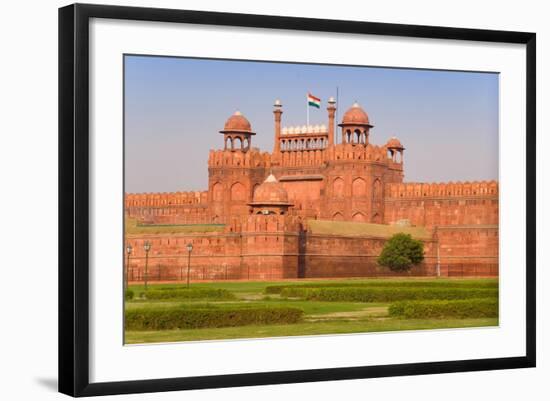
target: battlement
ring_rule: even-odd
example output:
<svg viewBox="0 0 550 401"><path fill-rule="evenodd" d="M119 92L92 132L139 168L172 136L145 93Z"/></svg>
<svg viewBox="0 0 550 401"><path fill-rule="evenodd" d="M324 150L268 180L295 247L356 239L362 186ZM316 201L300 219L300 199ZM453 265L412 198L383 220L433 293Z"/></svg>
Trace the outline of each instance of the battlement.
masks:
<svg viewBox="0 0 550 401"><path fill-rule="evenodd" d="M189 206L197 205L195 206L207 205L208 199L208 191L188 191L186 192L174 192L152 193L135 193L125 194L125 208L138 207L157 207L180 206L184 205Z"/></svg>
<svg viewBox="0 0 550 401"><path fill-rule="evenodd" d="M291 126L283 127L281 133L282 136L301 135L316 135L323 134L328 135L328 127L324 124L318 124L320 125L315 125Z"/></svg>
<svg viewBox="0 0 550 401"><path fill-rule="evenodd" d="M387 147L383 146L379 146L371 144L366 145L360 145L349 143L340 143L342 144L337 144L328 149L328 160L361 160L388 163L392 162L388 155Z"/></svg>
<svg viewBox="0 0 550 401"><path fill-rule="evenodd" d="M260 152L257 148L253 148L246 152L227 150L210 150L208 162L208 168L227 167L267 168L271 167L271 154L267 152Z"/></svg>
<svg viewBox="0 0 550 401"><path fill-rule="evenodd" d="M386 184L385 195L386 199L415 198L434 197L479 197L490 196L497 197L499 190L497 181L478 181L470 182L431 183L390 183Z"/></svg>

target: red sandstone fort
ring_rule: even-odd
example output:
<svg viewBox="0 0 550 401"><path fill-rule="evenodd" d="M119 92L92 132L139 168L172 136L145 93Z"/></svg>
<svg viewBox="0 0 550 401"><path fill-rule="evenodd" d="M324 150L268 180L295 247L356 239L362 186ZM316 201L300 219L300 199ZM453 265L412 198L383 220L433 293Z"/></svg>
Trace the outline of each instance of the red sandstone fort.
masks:
<svg viewBox="0 0 550 401"><path fill-rule="evenodd" d="M409 233L424 242L426 260L412 270L412 275L498 275L498 183L494 181L437 183L404 182L404 147L395 136L382 145L375 145L370 142L372 125L366 112L356 103L347 110L338 126L341 130L340 141L336 142L335 101L331 98L327 104L328 120L326 125L281 127L283 108L278 100L274 106L274 147L271 153L252 147L253 130L249 121L239 112L231 115L220 132L223 136L223 149L210 151L208 163L208 190L200 192L151 193L129 194L125 195L126 242L133 247L128 273L130 281L143 279L145 253L142 245L148 240L152 247L148 255L148 279L179 279L190 260L192 280L261 279L380 276L389 273L377 265L376 260L387 238L398 232ZM186 249L187 244L194 244L191 256Z"/></svg>

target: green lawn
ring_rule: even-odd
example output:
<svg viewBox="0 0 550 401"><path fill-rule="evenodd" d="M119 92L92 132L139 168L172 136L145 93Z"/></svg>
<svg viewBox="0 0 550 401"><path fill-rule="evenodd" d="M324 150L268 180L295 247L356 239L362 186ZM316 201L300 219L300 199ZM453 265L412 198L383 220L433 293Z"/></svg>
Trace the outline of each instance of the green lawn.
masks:
<svg viewBox="0 0 550 401"><path fill-rule="evenodd" d="M398 233L410 234L413 238L424 239L431 238L431 234L427 231L425 227L419 226L404 226L368 223L341 221L315 220L307 220L308 226L313 234L335 235L352 236L372 236L384 238L389 238Z"/></svg>
<svg viewBox="0 0 550 401"><path fill-rule="evenodd" d="M311 322L283 325L250 326L209 329L179 330L151 331L130 331L126 333L126 343L130 344L186 341L199 340L214 340L248 338L276 337L325 334L337 334L390 331L473 327L492 326L498 325L498 318L486 318L484 319L460 319L438 320L396 320L398 321L369 319L344 322L340 321L318 322Z"/></svg>
<svg viewBox="0 0 550 401"><path fill-rule="evenodd" d="M329 284L333 286L339 283L347 284L351 282L366 285L373 282L379 283L383 281L395 286L397 292L404 282L417 281L431 287L445 287L451 285L459 285L463 287L479 288L498 281L494 279L450 279L416 278L406 279L393 279L299 280L291 280L276 282L243 281L235 282L193 283L190 288L221 288L233 292L237 300L142 300L136 299L126 302L126 309L155 308L180 308L210 306L238 307L257 306L281 306L301 309L304 313L303 319L300 323L284 324L254 325L245 326L176 330L141 331L126 331L126 340L127 344L227 339L351 333L450 328L493 326L498 325L498 318L436 319L413 319L393 318L388 315L389 303L337 302L314 301L281 298L280 294L266 294L265 290L267 286L278 285ZM186 288L181 284L150 284L149 289L170 288ZM130 285L136 295L144 290L142 285Z"/></svg>

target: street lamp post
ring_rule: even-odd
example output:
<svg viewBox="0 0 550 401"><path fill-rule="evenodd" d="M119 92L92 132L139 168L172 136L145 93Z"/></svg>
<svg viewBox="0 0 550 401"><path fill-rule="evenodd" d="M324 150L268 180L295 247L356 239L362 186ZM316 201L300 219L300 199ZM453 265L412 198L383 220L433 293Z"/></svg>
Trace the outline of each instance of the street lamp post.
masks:
<svg viewBox="0 0 550 401"><path fill-rule="evenodd" d="M125 272L125 289L128 289L128 277L130 260L130 256L132 252L133 249L131 245L132 244L128 244L126 249L127 255L127 260Z"/></svg>
<svg viewBox="0 0 550 401"><path fill-rule="evenodd" d="M435 238L437 242L436 245L437 246L436 251L436 274L438 278L441 276L441 269L440 250L440 245L438 228L436 225L435 230Z"/></svg>
<svg viewBox="0 0 550 401"><path fill-rule="evenodd" d="M186 247L188 252L188 257L187 276L187 288L189 288L190 282L190 269L191 253L193 249L193 245L192 243L188 243Z"/></svg>
<svg viewBox="0 0 550 401"><path fill-rule="evenodd" d="M144 245L144 249L146 254L145 263L144 285L144 290L147 291L148 270L148 254L151 248L151 245L149 241L145 241Z"/></svg>

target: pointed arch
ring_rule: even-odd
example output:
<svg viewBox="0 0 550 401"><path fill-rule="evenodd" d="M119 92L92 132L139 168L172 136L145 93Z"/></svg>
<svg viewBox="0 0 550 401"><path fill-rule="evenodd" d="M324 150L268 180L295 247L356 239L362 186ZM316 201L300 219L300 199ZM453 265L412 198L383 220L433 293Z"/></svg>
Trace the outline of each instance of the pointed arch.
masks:
<svg viewBox="0 0 550 401"><path fill-rule="evenodd" d="M382 224L382 219L380 214L379 213L375 213L372 218L372 222L378 224Z"/></svg>
<svg viewBox="0 0 550 401"><path fill-rule="evenodd" d="M332 219L332 220L337 221L343 221L344 219L344 217L342 213L338 212L337 212L333 214Z"/></svg>
<svg viewBox="0 0 550 401"><path fill-rule="evenodd" d="M375 199L379 199L382 195L382 184L380 180L378 178L374 180L373 185L373 198Z"/></svg>
<svg viewBox="0 0 550 401"><path fill-rule="evenodd" d="M236 182L231 186L230 195L232 201L242 201L246 200L246 194L245 187L242 183L238 182Z"/></svg>
<svg viewBox="0 0 550 401"><path fill-rule="evenodd" d="M216 182L212 187L212 197L213 201L222 201L223 199L223 186L220 182Z"/></svg>
<svg viewBox="0 0 550 401"><path fill-rule="evenodd" d="M354 197L362 197L366 196L367 192L367 185L366 181L362 178L358 178L354 179L352 183L352 193Z"/></svg>
<svg viewBox="0 0 550 401"><path fill-rule="evenodd" d="M365 222L366 220L366 216L361 212L357 212L352 216L352 220L355 222Z"/></svg>
<svg viewBox="0 0 550 401"><path fill-rule="evenodd" d="M359 144L360 142L361 144L361 131L358 129L357 128L354 132L355 136L354 137L354 142Z"/></svg>
<svg viewBox="0 0 550 401"><path fill-rule="evenodd" d="M333 193L335 197L343 197L344 195L344 181L341 177L337 177L333 182Z"/></svg>

